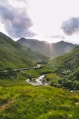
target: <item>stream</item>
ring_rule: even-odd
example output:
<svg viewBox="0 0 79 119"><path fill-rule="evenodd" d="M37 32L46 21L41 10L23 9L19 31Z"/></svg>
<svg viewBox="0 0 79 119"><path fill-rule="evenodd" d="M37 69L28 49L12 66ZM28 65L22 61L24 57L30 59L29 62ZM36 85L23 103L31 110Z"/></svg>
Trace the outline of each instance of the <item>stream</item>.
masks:
<svg viewBox="0 0 79 119"><path fill-rule="evenodd" d="M36 86L47 85L47 84L42 82L45 77L45 75L42 75L34 80L36 81L34 82L29 79L26 80L26 82L34 86Z"/></svg>

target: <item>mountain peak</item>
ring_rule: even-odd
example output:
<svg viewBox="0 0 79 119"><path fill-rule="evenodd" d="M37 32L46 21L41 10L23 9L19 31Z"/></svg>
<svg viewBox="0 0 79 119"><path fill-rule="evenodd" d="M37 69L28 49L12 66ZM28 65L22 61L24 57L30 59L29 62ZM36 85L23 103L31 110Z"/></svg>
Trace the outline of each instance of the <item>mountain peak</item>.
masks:
<svg viewBox="0 0 79 119"><path fill-rule="evenodd" d="M66 42L62 40L61 42L60 40L60 43L64 43Z"/></svg>
<svg viewBox="0 0 79 119"><path fill-rule="evenodd" d="M29 39L21 38L21 39L16 42L18 42L24 46L29 48L34 51L44 55L48 57L53 57L54 58L61 55L67 53L65 51L69 51L73 49L73 48L76 46L71 43L67 43L69 42L62 41L55 43L51 43L51 45L48 45L46 42L33 39ZM67 49L68 47L68 50Z"/></svg>
<svg viewBox="0 0 79 119"><path fill-rule="evenodd" d="M0 33L0 42L13 42L13 41L10 37L5 34L1 32Z"/></svg>
<svg viewBox="0 0 79 119"><path fill-rule="evenodd" d="M7 35L2 32L0 32L0 36L6 36L9 37Z"/></svg>

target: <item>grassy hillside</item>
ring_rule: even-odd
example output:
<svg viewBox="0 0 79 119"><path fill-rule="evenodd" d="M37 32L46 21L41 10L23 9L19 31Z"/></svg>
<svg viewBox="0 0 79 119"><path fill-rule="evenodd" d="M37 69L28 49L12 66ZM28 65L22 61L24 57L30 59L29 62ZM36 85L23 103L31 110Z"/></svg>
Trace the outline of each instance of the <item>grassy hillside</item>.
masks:
<svg viewBox="0 0 79 119"><path fill-rule="evenodd" d="M59 86L64 87L71 89L75 89L73 90L79 89L79 46L78 46L75 48L70 52L65 55L62 56L50 61L48 64L51 68L52 67L57 74L60 78L58 81Z"/></svg>
<svg viewBox="0 0 79 119"><path fill-rule="evenodd" d="M32 66L34 62L40 61L43 60L47 60L47 57L44 56L31 51L31 50L26 48L22 46L18 43L14 42L13 40L2 33L0 33L0 68L4 69L5 68L10 68L8 67L12 68L21 67L25 67Z"/></svg>
<svg viewBox="0 0 79 119"><path fill-rule="evenodd" d="M5 80L5 78L3 82L3 80L0 80L0 119L20 119L18 118L25 119L79 119L79 93L77 92L70 92L66 90L58 88L51 87L49 86L39 87L35 87L27 84L25 80L16 80L10 81L12 80Z"/></svg>
<svg viewBox="0 0 79 119"><path fill-rule="evenodd" d="M77 46L77 47L73 49L73 50L66 54L59 57L55 59L50 61L49 64L53 65L53 64L57 66L57 67L61 67L59 66L64 65L65 66L66 65L67 67L67 63L70 67L71 65L74 69L74 65L77 65L75 67L79 66L76 64L79 64L79 59L78 61L79 57L79 46Z"/></svg>

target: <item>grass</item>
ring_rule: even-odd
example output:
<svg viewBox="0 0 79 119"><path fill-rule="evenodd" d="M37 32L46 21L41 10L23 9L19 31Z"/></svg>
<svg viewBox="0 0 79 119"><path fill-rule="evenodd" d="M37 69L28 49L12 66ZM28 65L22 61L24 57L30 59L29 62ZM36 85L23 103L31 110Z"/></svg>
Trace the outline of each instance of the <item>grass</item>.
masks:
<svg viewBox="0 0 79 119"><path fill-rule="evenodd" d="M20 119L18 118L25 119L79 119L79 93L77 92L70 92L67 90L62 89L60 88L56 88L49 86L37 86L35 87L28 84L27 84L25 80L9 80L3 79L5 80L0 80L0 119Z"/></svg>
<svg viewBox="0 0 79 119"><path fill-rule="evenodd" d="M46 74L46 77L49 81L54 80L52 81L57 81L59 78L57 74L53 73L48 73L50 74Z"/></svg>

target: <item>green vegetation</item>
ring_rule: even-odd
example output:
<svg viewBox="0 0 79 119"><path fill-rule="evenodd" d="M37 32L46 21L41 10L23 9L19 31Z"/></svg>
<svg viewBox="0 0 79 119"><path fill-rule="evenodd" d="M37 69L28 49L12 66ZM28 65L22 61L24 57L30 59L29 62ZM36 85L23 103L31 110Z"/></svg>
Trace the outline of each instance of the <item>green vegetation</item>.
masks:
<svg viewBox="0 0 79 119"><path fill-rule="evenodd" d="M48 64L48 66L54 69L54 74L55 72L57 76L60 77L59 80L58 79L56 84L55 82L55 86L60 87L67 88L71 90L79 90L79 46L78 46L75 48L70 52L65 55L59 57L55 59L50 61ZM54 81L51 81L51 86L52 85L54 85L54 83L52 83Z"/></svg>
<svg viewBox="0 0 79 119"><path fill-rule="evenodd" d="M44 66L41 67L41 68L26 70L28 71L20 71L10 74L9 73L9 77L1 79L0 80L0 119L20 119L18 118L25 119L79 119L79 92L73 91L75 92L71 92L65 89L52 87L53 86L34 86L27 84L26 79L31 78L35 78L43 74L44 72L47 83L48 82L51 83L51 79L55 85L60 78L52 69Z"/></svg>
<svg viewBox="0 0 79 119"><path fill-rule="evenodd" d="M78 68L79 62L79 47L77 47L69 53L67 53L67 54L50 61L49 61L48 65L47 62L48 58L46 57L31 51L31 50L21 46L20 44L13 41L8 37L1 33L0 34L0 119L20 119L18 118L25 119L79 119L79 91L78 93L79 87L79 79L78 81L79 75L79 66ZM48 85L40 86L33 86L29 84L27 84L26 80L29 79L33 81L38 77L42 75L43 73L45 76L43 82L48 83ZM24 68L28 67L30 69L26 70L22 69L22 67Z"/></svg>
<svg viewBox="0 0 79 119"><path fill-rule="evenodd" d="M34 63L38 62L44 60L42 61L47 61L48 58L44 56L31 51L31 50L26 48L22 46L18 43L13 41L13 40L2 33L0 33L0 69L3 70L6 68L15 68L28 67L34 65Z"/></svg>
<svg viewBox="0 0 79 119"><path fill-rule="evenodd" d="M20 119L18 118L25 119L79 119L79 93L77 92L72 92L72 93L66 90L58 88L51 87L49 86L35 87L27 84L25 80L7 80L3 79L5 80L0 80L0 119Z"/></svg>

